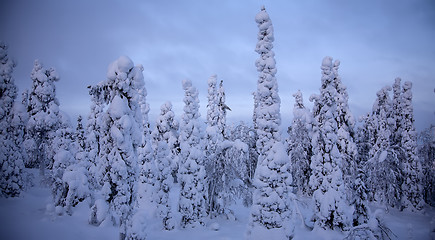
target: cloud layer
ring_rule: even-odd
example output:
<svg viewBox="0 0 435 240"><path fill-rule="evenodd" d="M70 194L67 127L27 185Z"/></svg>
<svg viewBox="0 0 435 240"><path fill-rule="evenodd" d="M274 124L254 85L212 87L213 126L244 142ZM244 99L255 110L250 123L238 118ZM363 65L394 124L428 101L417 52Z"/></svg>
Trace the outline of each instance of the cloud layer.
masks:
<svg viewBox="0 0 435 240"><path fill-rule="evenodd" d="M293 106L292 94L300 88L307 103L310 94L317 93L320 83L320 64L323 57L328 55L341 60L341 77L349 91L351 111L358 116L370 110L378 90L385 85L393 83L395 77L400 76L404 81L413 81L414 102L417 126L421 129L435 122L435 67L435 6L431 0L407 1L346 1L342 0L293 2L287 1L103 1L40 1L6 0L0 9L0 36L10 45L9 52L19 62L14 76L21 91L31 86L29 75L35 59L39 59L48 67L55 66L61 77L57 90L62 109L74 116L80 113L86 115L89 110L89 99L86 86L105 79L107 66L121 55L128 55L135 63L143 65L152 119L159 113L160 105L167 101L172 101L177 112L181 115L183 94L180 81L190 78L200 91L201 109L205 113L207 78L214 74L224 80L228 105L233 108L228 118L250 120L253 101L250 93L256 90L257 75L254 63L257 55L254 51L256 42L257 30L254 17L264 3L273 21L275 33L275 50L278 72L277 76L282 102L283 125L288 126Z"/></svg>

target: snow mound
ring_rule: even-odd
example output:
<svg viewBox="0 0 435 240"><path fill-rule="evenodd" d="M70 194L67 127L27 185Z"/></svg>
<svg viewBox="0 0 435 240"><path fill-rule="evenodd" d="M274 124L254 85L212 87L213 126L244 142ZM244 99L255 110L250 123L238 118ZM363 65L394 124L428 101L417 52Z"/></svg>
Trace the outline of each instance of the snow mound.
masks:
<svg viewBox="0 0 435 240"><path fill-rule="evenodd" d="M210 225L210 229L214 231L218 231L220 228L220 227L219 223L215 222Z"/></svg>
<svg viewBox="0 0 435 240"><path fill-rule="evenodd" d="M117 67L119 71L127 73L131 69L134 67L133 61L128 57L126 56L122 56L118 58L117 63Z"/></svg>
<svg viewBox="0 0 435 240"><path fill-rule="evenodd" d="M388 152L386 151L382 151L379 156L379 162L383 162L387 157L388 156Z"/></svg>
<svg viewBox="0 0 435 240"><path fill-rule="evenodd" d="M129 57L125 56L121 56L115 61L110 64L109 65L107 73L107 78L112 80L116 78L119 74L119 76L128 75L125 73L129 73L132 68L133 70L134 64L133 62Z"/></svg>
<svg viewBox="0 0 435 240"><path fill-rule="evenodd" d="M126 100L117 95L113 98L112 102L109 107L108 111L111 117L115 119L118 119L127 114L128 110L128 105Z"/></svg>
<svg viewBox="0 0 435 240"><path fill-rule="evenodd" d="M322 67L331 67L332 65L332 57L328 56L326 56L322 61Z"/></svg>

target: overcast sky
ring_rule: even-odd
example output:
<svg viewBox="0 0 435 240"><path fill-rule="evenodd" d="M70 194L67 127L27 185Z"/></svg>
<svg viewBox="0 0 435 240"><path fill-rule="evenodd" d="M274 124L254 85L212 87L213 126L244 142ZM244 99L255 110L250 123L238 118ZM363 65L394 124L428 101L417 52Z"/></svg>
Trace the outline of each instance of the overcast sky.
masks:
<svg viewBox="0 0 435 240"><path fill-rule="evenodd" d="M255 51L258 29L253 18L264 4L274 26L275 36L274 48L278 71L277 76L281 100L281 112L285 129L290 123L294 101L291 95L299 89L303 92L306 105L312 107L308 100L310 95L319 92L320 82L320 65L323 57L330 56L341 61L340 72L343 82L348 88L351 110L356 117L370 111L379 89L386 85L392 85L396 76L413 83L414 108L417 128L420 130L435 122L435 2L430 0L386 0L350 1L346 0L290 1L255 0L237 1L230 0L202 1L120 1L108 0L88 1L84 0L66 1L2 0L0 4L0 39L9 44L9 55L19 63L13 74L20 91L31 87L30 73L35 59L40 59L46 68L55 67L62 79L57 84L57 94L63 110L74 119L79 113L88 116L90 101L86 86L105 80L108 65L122 55L128 55L135 64L142 64L151 109L150 119L153 123L164 101L171 101L178 116L182 113L183 100L182 80L188 77L199 90L203 117L206 110L207 79L214 74L224 81L228 105L234 110L228 113L229 120L242 119L250 122L253 106L252 92L256 90L257 75L255 61L258 56Z"/></svg>

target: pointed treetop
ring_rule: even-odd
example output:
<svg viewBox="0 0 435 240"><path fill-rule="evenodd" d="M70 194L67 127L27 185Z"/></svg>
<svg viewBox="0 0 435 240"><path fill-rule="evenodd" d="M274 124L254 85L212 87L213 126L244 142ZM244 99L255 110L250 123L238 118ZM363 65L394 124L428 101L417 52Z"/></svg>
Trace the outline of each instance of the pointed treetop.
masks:
<svg viewBox="0 0 435 240"><path fill-rule="evenodd" d="M303 98L302 93L299 89L297 92L292 95L295 99L295 103L294 106L298 108L305 108L303 102Z"/></svg>
<svg viewBox="0 0 435 240"><path fill-rule="evenodd" d="M255 17L255 21L260 24L267 21L271 21L270 20L268 13L266 11L264 6L262 6L261 10Z"/></svg>
<svg viewBox="0 0 435 240"><path fill-rule="evenodd" d="M408 81L406 81L403 85L403 87L404 91L408 90L412 88L412 82Z"/></svg>
<svg viewBox="0 0 435 240"><path fill-rule="evenodd" d="M333 61L332 57L328 56L327 56L323 59L322 64L322 70L323 68L323 67L330 68L332 65L332 59Z"/></svg>

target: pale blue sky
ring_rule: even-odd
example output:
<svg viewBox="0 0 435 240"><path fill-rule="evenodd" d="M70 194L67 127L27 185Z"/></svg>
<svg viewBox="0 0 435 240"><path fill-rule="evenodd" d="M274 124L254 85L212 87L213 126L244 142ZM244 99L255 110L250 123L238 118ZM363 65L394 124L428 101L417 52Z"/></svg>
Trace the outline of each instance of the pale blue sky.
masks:
<svg viewBox="0 0 435 240"><path fill-rule="evenodd" d="M283 128L287 127L290 123L294 101L291 95L299 89L303 92L306 105L312 106L308 101L310 95L318 92L320 85L320 65L324 56L330 56L341 61L340 71L343 83L348 87L351 110L357 117L371 110L377 91L386 84L391 85L398 76L404 81L413 81L414 105L417 126L420 130L435 122L435 2L428 0L408 1L404 0L366 1L327 0L305 1L216 1L123 1L119 0L77 1L44 1L3 0L0 4L0 39L9 44L9 54L19 62L14 75L20 91L31 87L30 73L35 59L40 59L46 67L55 67L61 77L56 89L62 109L74 119L79 113L88 116L90 102L86 87L105 79L108 65L122 55L127 55L137 64L142 64L151 108L150 119L153 123L162 103L172 101L177 115L181 116L183 93L180 81L188 77L200 91L201 111L205 113L207 79L214 74L224 81L228 105L234 110L227 115L230 120L241 119L250 122L253 102L251 94L256 88L257 74L254 62L258 55L254 52L258 30L254 18L261 5L265 5L274 25L275 35L274 49L276 56Z"/></svg>

